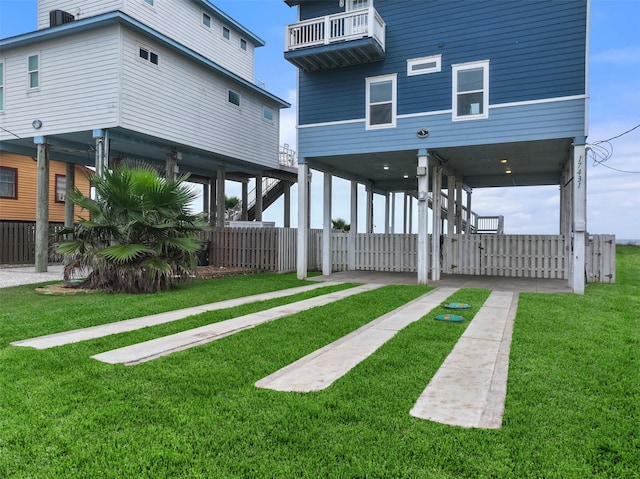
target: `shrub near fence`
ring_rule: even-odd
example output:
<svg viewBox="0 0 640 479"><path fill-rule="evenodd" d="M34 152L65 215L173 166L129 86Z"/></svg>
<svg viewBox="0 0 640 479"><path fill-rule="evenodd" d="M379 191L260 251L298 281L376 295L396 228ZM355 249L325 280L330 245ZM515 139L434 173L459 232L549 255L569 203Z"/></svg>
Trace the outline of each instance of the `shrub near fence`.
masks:
<svg viewBox="0 0 640 479"><path fill-rule="evenodd" d="M0 264L35 264L35 222L22 222L0 221ZM49 255L48 259L49 263L61 263L64 257L55 253L54 243L56 240L55 234L64 227L64 223L49 223Z"/></svg>

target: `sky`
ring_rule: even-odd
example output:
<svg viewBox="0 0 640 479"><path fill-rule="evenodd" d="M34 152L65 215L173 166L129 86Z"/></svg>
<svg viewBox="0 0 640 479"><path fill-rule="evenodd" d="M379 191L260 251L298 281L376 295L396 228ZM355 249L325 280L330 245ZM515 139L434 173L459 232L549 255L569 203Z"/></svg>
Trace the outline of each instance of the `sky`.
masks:
<svg viewBox="0 0 640 479"><path fill-rule="evenodd" d="M617 239L640 239L640 127L607 143L600 143L640 125L640 0L591 0L589 82L589 142L601 159L606 150L613 153L606 162L596 162L589 156L587 168L587 230L593 234L615 234ZM266 84L267 90L292 104L291 109L281 110L280 142L296 150L296 69L283 58L285 24L296 22L296 9L288 7L283 0L210 0L218 7L265 41L266 45L256 50L255 76ZM481 215L504 215L506 234L559 234L559 190L558 186L528 187L477 189L472 193L472 209ZM0 0L0 39L36 30L37 0ZM343 218L349 222L349 204L342 199L349 197L349 183L334 177L333 190L332 218ZM322 228L322 172L312 172L311 201L311 228ZM384 232L384 199L374 194L374 232ZM278 227L283 225L282 198L263 213L263 221L274 221ZM359 189L358 231L364 231L364 186ZM402 199L397 197L395 232L402 232ZM297 186L292 191L292 227L297 225ZM227 182L227 196L240 196L240 184ZM417 220L413 220L412 232L417 232Z"/></svg>

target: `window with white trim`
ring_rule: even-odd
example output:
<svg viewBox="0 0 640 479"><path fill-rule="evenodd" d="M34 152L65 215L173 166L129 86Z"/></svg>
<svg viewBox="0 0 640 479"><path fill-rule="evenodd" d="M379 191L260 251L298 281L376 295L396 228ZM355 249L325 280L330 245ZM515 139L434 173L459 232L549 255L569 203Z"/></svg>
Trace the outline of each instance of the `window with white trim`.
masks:
<svg viewBox="0 0 640 479"><path fill-rule="evenodd" d="M224 39L229 40L230 38L230 32L229 28L223 26L222 29L222 35Z"/></svg>
<svg viewBox="0 0 640 479"><path fill-rule="evenodd" d="M39 55L35 54L28 57L28 85L29 89L34 89L39 88L40 84L40 79L39 72L40 74L39 61Z"/></svg>
<svg viewBox="0 0 640 479"><path fill-rule="evenodd" d="M159 63L159 58L158 54L148 49L143 47L139 47L139 57L144 60L156 65L160 64Z"/></svg>
<svg viewBox="0 0 640 479"><path fill-rule="evenodd" d="M203 12L202 15L202 24L207 27L210 27L211 25L211 18L208 14Z"/></svg>
<svg viewBox="0 0 640 479"><path fill-rule="evenodd" d="M239 107L241 102L241 96L239 93L229 89L228 94L228 102L233 104Z"/></svg>
<svg viewBox="0 0 640 479"><path fill-rule="evenodd" d="M366 78L366 128L369 129L395 127L396 121L397 74Z"/></svg>
<svg viewBox="0 0 640 479"><path fill-rule="evenodd" d="M18 170L14 168L6 167L0 167L0 198L17 199L17 182Z"/></svg>
<svg viewBox="0 0 640 479"><path fill-rule="evenodd" d="M0 61L0 111L4 111L4 63Z"/></svg>
<svg viewBox="0 0 640 479"><path fill-rule="evenodd" d="M66 199L66 175L55 174L55 203L64 203Z"/></svg>
<svg viewBox="0 0 640 479"><path fill-rule="evenodd" d="M412 76L432 73L441 72L441 55L434 55L425 57L410 59L407 60L407 76Z"/></svg>
<svg viewBox="0 0 640 479"><path fill-rule="evenodd" d="M489 85L489 60L484 61L452 65L452 72L453 96L452 100L453 120L479 119L488 117Z"/></svg>
<svg viewBox="0 0 640 479"><path fill-rule="evenodd" d="M361 9L368 8L372 2L372 0L347 0L346 9L346 11L351 11Z"/></svg>

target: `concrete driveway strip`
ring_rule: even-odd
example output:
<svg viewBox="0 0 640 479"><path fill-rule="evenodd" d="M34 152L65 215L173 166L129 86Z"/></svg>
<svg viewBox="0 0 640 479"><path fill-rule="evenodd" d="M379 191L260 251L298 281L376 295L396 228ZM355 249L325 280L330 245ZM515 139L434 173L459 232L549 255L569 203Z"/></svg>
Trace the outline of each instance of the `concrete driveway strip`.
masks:
<svg viewBox="0 0 640 479"><path fill-rule="evenodd" d="M179 351L214 341L249 328L315 307L325 305L344 298L385 286L384 284L366 284L348 289L331 293L235 318L148 341L94 355L93 358L106 363L132 365L144 362Z"/></svg>
<svg viewBox="0 0 640 479"><path fill-rule="evenodd" d="M266 377L256 382L256 387L281 391L311 392L325 389L374 352L407 325L418 320L438 306L457 290L457 288L438 288L378 318L336 341L310 354Z"/></svg>
<svg viewBox="0 0 640 479"><path fill-rule="evenodd" d="M412 416L437 422L469 428L500 429L502 422L506 392L509 354L514 321L517 308L518 293L494 291L476 315L440 368L433 377L410 412Z"/></svg>
<svg viewBox="0 0 640 479"><path fill-rule="evenodd" d="M320 283L248 296L162 313L85 328L38 337L30 339L12 342L11 345L17 346L32 347L38 349L44 349L83 341L157 325L182 319L187 317L205 312L229 308L249 303L283 297L309 291L320 287L336 285L341 283L335 282Z"/></svg>

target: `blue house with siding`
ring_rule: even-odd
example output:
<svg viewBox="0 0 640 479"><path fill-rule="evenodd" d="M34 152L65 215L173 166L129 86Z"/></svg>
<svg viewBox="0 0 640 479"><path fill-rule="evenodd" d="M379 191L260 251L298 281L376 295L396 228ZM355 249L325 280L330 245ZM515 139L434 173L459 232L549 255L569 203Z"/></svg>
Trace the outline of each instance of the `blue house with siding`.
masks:
<svg viewBox="0 0 640 479"><path fill-rule="evenodd" d="M584 290L586 226L586 171L584 167L588 93L588 0L543 1L475 0L285 0L289 6L298 8L298 23L286 26L285 58L299 68L298 87L299 225L308 224L308 168L324 171L325 183L334 175L352 181L352 203L356 201L354 184L366 184L368 207L374 193L406 192L416 199L418 212L417 276L421 285L441 277L441 234L473 233L469 193L475 188L540 185L560 185L560 231L569 249L564 277L576 293ZM298 276L306 277L306 237L300 234ZM331 188L325 186L325 233L330 231ZM325 239L323 250L323 272L330 273L330 243ZM442 202L441 190L447 190L448 206ZM444 216L447 220L447 230L442 232ZM427 210L431 207L431 227ZM466 208L462 203L466 191Z"/></svg>

